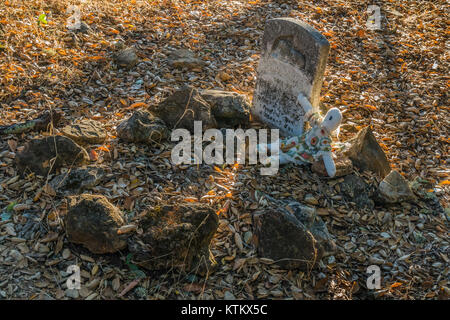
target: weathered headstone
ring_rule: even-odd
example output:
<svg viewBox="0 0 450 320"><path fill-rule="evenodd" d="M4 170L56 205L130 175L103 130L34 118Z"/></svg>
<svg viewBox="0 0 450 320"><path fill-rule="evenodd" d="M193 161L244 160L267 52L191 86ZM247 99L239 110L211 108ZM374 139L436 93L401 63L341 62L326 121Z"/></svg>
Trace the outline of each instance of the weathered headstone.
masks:
<svg viewBox="0 0 450 320"><path fill-rule="evenodd" d="M264 32L261 58L258 69L258 77L253 101L252 114L257 118L275 128L279 129L283 135L300 135L303 131L303 120L304 112L302 107L297 102L297 97L301 92L309 99L314 109L318 109L320 91L329 50L329 42L322 34L304 22L291 18L276 18L268 21Z"/></svg>

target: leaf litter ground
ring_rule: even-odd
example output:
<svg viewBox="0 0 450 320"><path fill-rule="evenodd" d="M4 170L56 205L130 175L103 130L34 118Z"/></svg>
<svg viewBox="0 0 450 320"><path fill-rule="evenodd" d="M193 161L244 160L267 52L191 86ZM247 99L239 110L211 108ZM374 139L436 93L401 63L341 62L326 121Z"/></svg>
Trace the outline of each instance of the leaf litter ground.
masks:
<svg viewBox="0 0 450 320"><path fill-rule="evenodd" d="M49 177L28 176L20 178L13 163L16 152L30 139L48 134L29 134L2 136L0 143L0 285L0 298L39 299L220 299L224 298L337 299L393 298L398 299L447 299L449 294L448 189L449 112L447 91L449 86L446 17L448 6L445 1L378 1L382 15L382 29L374 32L366 28L368 1L161 1L40 1L5 0L0 5L0 125L26 121L47 109L63 110L65 123L86 119L100 120L109 133L106 144L90 147L91 162L106 171L106 182L91 191L106 196L126 214L129 222L160 202L207 202L220 213L220 227L212 243L212 251L219 264L218 270L205 278L172 270L162 273L141 271L126 253L98 256L66 241L62 220L67 209L65 201L43 186ZM170 143L150 146L121 143L115 136L115 127L135 109L156 104L182 85L190 84L200 88L218 88L245 94L251 102L264 27L266 19L283 16L296 17L309 23L326 36L331 45L321 96L321 108L339 107L345 115L339 141L349 140L362 127L370 125L393 166L409 180L419 177L428 183L427 197L416 204L403 204L366 210L341 196L337 180L322 180L308 168L286 166L274 177L260 177L258 167L171 166ZM337 240L338 253L323 260L318 269L308 273L281 270L271 260L257 257L252 240L251 213L264 206L260 191L279 199L292 198L301 201L310 193L318 202L319 213ZM168 64L167 54L174 48L188 48L207 64L204 68L179 71ZM118 41L135 47L141 62L130 70L116 68L112 58ZM65 292L66 270L71 263L80 265L83 286L79 293ZM372 264L380 265L382 270L382 289L368 291L366 268ZM80 7L81 18L91 29L87 32L67 32L66 23L77 11L69 5ZM365 172L359 174L367 181L376 181L377 177Z"/></svg>

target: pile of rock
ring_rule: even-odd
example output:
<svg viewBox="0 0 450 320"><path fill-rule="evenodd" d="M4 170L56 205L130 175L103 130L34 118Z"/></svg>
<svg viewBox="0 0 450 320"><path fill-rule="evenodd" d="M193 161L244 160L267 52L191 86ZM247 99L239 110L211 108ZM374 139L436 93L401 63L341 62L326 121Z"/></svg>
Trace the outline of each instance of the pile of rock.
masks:
<svg viewBox="0 0 450 320"><path fill-rule="evenodd" d="M66 229L69 241L83 245L92 252L98 254L112 253L122 250L129 249L133 254L134 263L149 270L167 269L173 267L189 271L194 269L199 273L212 269L216 263L211 256L209 249L210 242L218 227L218 216L212 208L203 204L165 205L154 209L141 219L137 225L131 224L126 224L126 219L122 212L103 196L97 195L83 194L78 196L69 197L69 203L66 221ZM138 235L133 232L138 229L143 230Z"/></svg>
<svg viewBox="0 0 450 320"><path fill-rule="evenodd" d="M186 86L176 91L171 95L159 104L150 108L146 111L138 110L131 117L120 124L117 128L118 137L128 142L134 142L138 143L143 142L151 143L156 141L159 142L169 136L169 130L180 128L187 129L192 132L194 131L194 121L202 121L203 129L214 128L234 128L238 126L245 126L249 124L250 106L243 95L237 93L218 90L206 90L200 91L195 88L190 86Z"/></svg>

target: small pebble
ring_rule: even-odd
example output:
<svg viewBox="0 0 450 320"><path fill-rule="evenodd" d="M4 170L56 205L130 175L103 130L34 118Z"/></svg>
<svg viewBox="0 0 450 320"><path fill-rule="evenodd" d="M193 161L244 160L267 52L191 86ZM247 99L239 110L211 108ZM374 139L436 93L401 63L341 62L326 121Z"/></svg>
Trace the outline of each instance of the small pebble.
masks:
<svg viewBox="0 0 450 320"><path fill-rule="evenodd" d="M62 254L63 258L64 259L68 259L71 255L71 253L69 249L64 249Z"/></svg>
<svg viewBox="0 0 450 320"><path fill-rule="evenodd" d="M234 300L236 299L234 295L231 292L227 291L226 291L224 295L224 300Z"/></svg>
<svg viewBox="0 0 450 320"><path fill-rule="evenodd" d="M251 240L253 235L251 231L247 231L246 233L245 231L244 238L245 243L249 244Z"/></svg>
<svg viewBox="0 0 450 320"><path fill-rule="evenodd" d="M328 259L328 264L332 264L335 263L336 260L334 256L330 256Z"/></svg>
<svg viewBox="0 0 450 320"><path fill-rule="evenodd" d="M386 239L390 238L390 235L386 232L382 232L380 235L384 238Z"/></svg>
<svg viewBox="0 0 450 320"><path fill-rule="evenodd" d="M70 298L76 299L79 298L79 293L77 289L66 289L65 291L65 295Z"/></svg>

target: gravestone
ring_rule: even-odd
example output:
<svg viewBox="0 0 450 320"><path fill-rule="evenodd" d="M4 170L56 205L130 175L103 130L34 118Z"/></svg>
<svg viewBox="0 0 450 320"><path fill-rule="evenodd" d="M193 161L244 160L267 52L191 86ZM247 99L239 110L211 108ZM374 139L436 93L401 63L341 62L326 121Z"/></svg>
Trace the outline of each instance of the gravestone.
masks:
<svg viewBox="0 0 450 320"><path fill-rule="evenodd" d="M289 136L294 135L300 135L303 131L303 120L304 112L302 107L297 101L297 97L301 92L309 99L315 111L318 109L320 92L329 50L329 42L322 34L304 22L291 18L278 18L267 21L263 37L262 53L258 69L258 76L253 100L252 115L272 127L280 129L281 134Z"/></svg>

